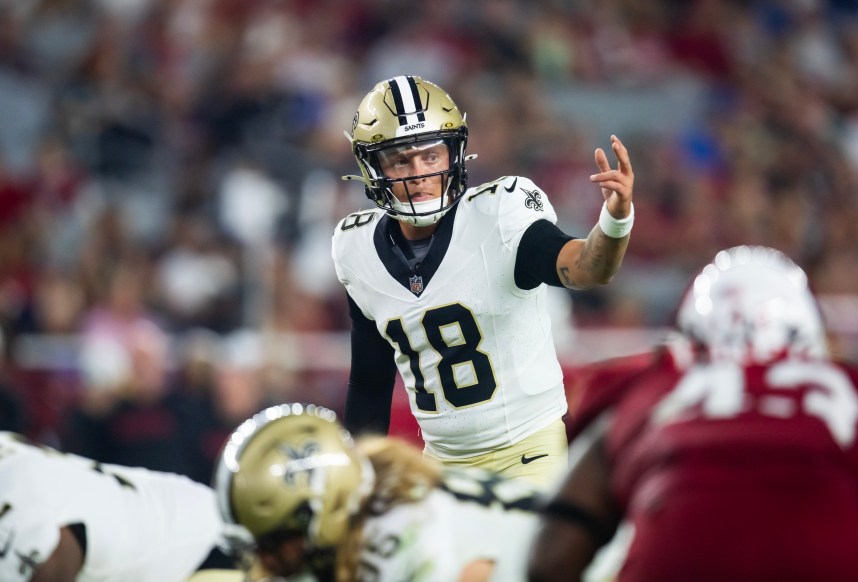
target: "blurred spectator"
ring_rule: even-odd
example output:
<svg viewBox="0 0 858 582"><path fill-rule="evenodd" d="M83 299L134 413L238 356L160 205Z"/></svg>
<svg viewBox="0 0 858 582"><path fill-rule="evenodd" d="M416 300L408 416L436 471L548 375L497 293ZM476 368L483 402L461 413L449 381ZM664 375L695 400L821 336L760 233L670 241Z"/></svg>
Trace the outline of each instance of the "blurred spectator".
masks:
<svg viewBox="0 0 858 582"><path fill-rule="evenodd" d="M84 369L88 374L80 408L72 413L65 435L68 450L100 461L184 474L188 471L183 430L182 403L178 394L168 385L168 337L150 321L138 320L124 327L121 339L106 334L89 336L84 353Z"/></svg>
<svg viewBox="0 0 858 582"><path fill-rule="evenodd" d="M10 431L24 434L27 428L27 413L24 401L18 391L17 386L10 380L6 367L6 351L7 347L4 335L0 329L0 431Z"/></svg>
<svg viewBox="0 0 858 582"><path fill-rule="evenodd" d="M15 387L5 377L0 380L0 431L5 431L24 432L27 430L26 411L23 400L17 392Z"/></svg>
<svg viewBox="0 0 858 582"><path fill-rule="evenodd" d="M134 335L142 323L154 323L155 321L146 304L148 276L148 264L140 261L121 260L115 264L99 265L103 269L95 272L90 291L95 297L95 301L83 315L81 327L84 341L90 338L110 338L122 345L133 344Z"/></svg>
<svg viewBox="0 0 858 582"><path fill-rule="evenodd" d="M182 336L178 366L172 382L180 408L182 439L187 452L185 474L202 483L210 483L213 475L214 464L228 436L248 413L270 404L262 391L257 370L257 359L250 346L244 353L239 354L216 334L208 330L196 329L189 331Z"/></svg>
<svg viewBox="0 0 858 582"><path fill-rule="evenodd" d="M183 215L176 218L172 240L165 254L158 261L156 266L157 290L165 316L174 332L198 326L220 332L230 331L241 323L239 272L224 244L217 239L213 226L200 216L192 215Z"/></svg>

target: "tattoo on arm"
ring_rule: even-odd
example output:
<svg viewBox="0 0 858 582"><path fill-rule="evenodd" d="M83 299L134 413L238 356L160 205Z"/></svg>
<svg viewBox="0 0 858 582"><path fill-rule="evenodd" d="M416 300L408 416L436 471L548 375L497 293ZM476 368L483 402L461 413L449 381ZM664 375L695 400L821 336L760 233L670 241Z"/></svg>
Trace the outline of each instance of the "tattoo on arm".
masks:
<svg viewBox="0 0 858 582"><path fill-rule="evenodd" d="M558 264L558 273L561 282L566 288L581 289L587 289L599 285L608 283L618 271L622 262L629 240L628 236L621 239L615 239L607 236L596 226L584 241L578 253L565 259L565 264Z"/></svg>
<svg viewBox="0 0 858 582"><path fill-rule="evenodd" d="M608 275L613 269L612 261L608 259L607 252L608 237L596 232L596 236L588 238L584 246L579 266L585 271L590 273L597 278L601 276Z"/></svg>
<svg viewBox="0 0 858 582"><path fill-rule="evenodd" d="M610 281L620 268L629 240L629 236L618 239L608 237L597 227L586 240L579 262L579 268L583 271L588 273L597 281L604 283Z"/></svg>

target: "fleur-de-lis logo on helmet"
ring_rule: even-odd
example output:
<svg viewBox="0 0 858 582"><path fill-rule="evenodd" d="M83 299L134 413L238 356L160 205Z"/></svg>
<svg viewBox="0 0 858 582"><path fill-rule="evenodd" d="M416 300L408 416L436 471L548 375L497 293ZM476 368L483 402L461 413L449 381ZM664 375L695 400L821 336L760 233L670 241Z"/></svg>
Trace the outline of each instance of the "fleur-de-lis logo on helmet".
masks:
<svg viewBox="0 0 858 582"><path fill-rule="evenodd" d="M284 475L284 480L287 484L295 486L301 485L308 486L313 482L314 472L319 466L315 463L311 462L314 456L318 454L320 450L319 443L312 441L298 447L293 446L287 443L280 443L279 447L281 451L288 460L286 464Z"/></svg>

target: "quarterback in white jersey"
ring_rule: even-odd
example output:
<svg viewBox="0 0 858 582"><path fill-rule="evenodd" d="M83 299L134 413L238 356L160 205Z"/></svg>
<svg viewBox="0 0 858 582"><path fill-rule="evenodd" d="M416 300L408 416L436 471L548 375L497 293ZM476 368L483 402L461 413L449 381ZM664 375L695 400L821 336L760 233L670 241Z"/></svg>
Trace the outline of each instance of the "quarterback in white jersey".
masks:
<svg viewBox="0 0 858 582"><path fill-rule="evenodd" d="M528 476L523 466L534 460L547 467L565 464L566 452L562 418L567 410L562 373L556 356L546 302L546 284L582 289L609 282L618 269L626 250L633 218L632 193L633 175L626 147L612 135L612 149L619 162L612 171L604 151L597 148L595 157L599 172L590 179L601 186L605 202L599 223L585 239L575 239L556 228L557 217L545 193L526 177L508 176L468 190L465 170L467 134L465 118L444 90L418 77L402 76L379 83L360 103L349 138L362 175L344 177L363 181L367 195L378 208L349 215L338 224L333 235L332 254L338 276L347 291L352 321L352 362L344 424L351 432L388 432L391 398L397 368L403 379L429 455L451 464L464 462L506 474Z"/></svg>
<svg viewBox="0 0 858 582"><path fill-rule="evenodd" d="M191 575L217 545L224 530L212 490L183 476L97 463L92 460L27 443L23 436L0 431L0 579L4 582L64 582L179 582Z"/></svg>
<svg viewBox="0 0 858 582"><path fill-rule="evenodd" d="M407 387L411 408L419 423L427 451L438 457L472 456L513 444L560 418L567 411L562 372L557 359L546 306L546 285L524 290L517 285L515 274L516 252L523 233L537 220L556 222L556 214L543 192L525 177L509 177L469 190L435 231L431 249L419 266L411 271L388 242L397 223L379 208L344 218L334 235L333 247L337 273L360 312L377 325L378 331L394 345L396 365Z"/></svg>

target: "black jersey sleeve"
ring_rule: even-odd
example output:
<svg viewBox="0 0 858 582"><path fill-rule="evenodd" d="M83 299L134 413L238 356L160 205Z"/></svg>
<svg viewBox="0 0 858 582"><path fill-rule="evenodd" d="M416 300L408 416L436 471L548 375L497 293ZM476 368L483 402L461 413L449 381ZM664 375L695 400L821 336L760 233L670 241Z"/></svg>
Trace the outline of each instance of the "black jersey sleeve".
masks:
<svg viewBox="0 0 858 582"><path fill-rule="evenodd" d="M517 252L514 273L516 285L521 289L527 290L536 288L542 282L552 286L563 287L557 272L557 258L564 245L575 238L566 234L549 221L544 219L537 221L530 225L522 236Z"/></svg>
<svg viewBox="0 0 858 582"><path fill-rule="evenodd" d="M355 435L371 433L386 435L389 429L392 399L396 370L393 347L389 343L378 331L373 322L365 317L352 298L348 296L349 309L352 323L351 338L351 364L343 423L346 429Z"/></svg>

